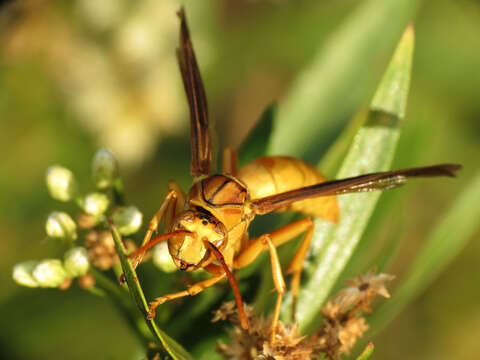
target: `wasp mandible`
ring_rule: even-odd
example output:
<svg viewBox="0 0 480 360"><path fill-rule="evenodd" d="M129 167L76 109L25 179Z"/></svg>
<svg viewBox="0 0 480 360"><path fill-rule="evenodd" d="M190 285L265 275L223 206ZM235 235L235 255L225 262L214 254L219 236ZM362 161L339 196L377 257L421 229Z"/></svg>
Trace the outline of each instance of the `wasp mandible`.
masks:
<svg viewBox="0 0 480 360"><path fill-rule="evenodd" d="M298 296L302 266L310 245L314 225L310 216L318 217L337 222L339 217L339 210L336 195L390 189L402 185L411 177L455 176L461 165L455 164L446 164L366 174L350 178L328 181L313 167L295 158L279 156L262 157L237 169L236 151L228 147L223 150L222 173L212 175L213 150L210 136L206 95L192 45L183 8L178 13L180 20L180 44L177 50L177 57L190 111L191 137L191 172L194 184L186 195L174 181L168 184L169 191L150 222L141 247L131 255L135 267L141 262L143 254L150 248L162 241L168 241L168 248L175 264L181 270L188 271L203 269L213 276L208 279L194 284L184 291L163 295L150 302L150 318L155 317L155 308L164 302L190 295L195 295L227 277L234 292L242 328L249 329L238 287L230 269L238 269L250 265L263 251L268 251L271 259L271 268L277 296L272 324L271 341L274 342L281 304L286 287L276 247L304 234L299 247L285 272L292 275L290 288L294 299ZM308 216L254 239L249 239L248 228L255 216L282 210L291 210L303 213ZM152 238L162 220L163 219L167 233Z"/></svg>

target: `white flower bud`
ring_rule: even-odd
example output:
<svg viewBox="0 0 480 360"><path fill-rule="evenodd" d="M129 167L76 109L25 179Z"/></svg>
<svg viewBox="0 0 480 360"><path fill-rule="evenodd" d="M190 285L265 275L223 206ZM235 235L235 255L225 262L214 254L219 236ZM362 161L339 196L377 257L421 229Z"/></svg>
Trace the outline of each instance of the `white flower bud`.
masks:
<svg viewBox="0 0 480 360"><path fill-rule="evenodd" d="M42 261L34 268L33 273L33 277L36 281L41 287L58 287L68 276L63 266L61 261L57 259L47 259Z"/></svg>
<svg viewBox="0 0 480 360"><path fill-rule="evenodd" d="M83 208L86 213L95 216L99 216L103 214L107 209L109 205L109 200L108 196L102 193L96 193L91 193L86 195L83 201Z"/></svg>
<svg viewBox="0 0 480 360"><path fill-rule="evenodd" d="M139 230L142 224L142 220L143 214L134 206L126 206L118 209L113 215L113 220L120 234L125 235L129 235L134 233Z"/></svg>
<svg viewBox="0 0 480 360"><path fill-rule="evenodd" d="M75 197L77 190L77 186L76 181L72 172L68 169L57 165L55 165L48 168L46 174L46 179L47 187L51 196L55 199L61 201L68 201Z"/></svg>
<svg viewBox="0 0 480 360"><path fill-rule="evenodd" d="M92 165L92 174L94 182L98 188L102 189L110 187L118 176L118 164L113 154L109 150L105 149L99 149L95 154L93 158Z"/></svg>
<svg viewBox="0 0 480 360"><path fill-rule="evenodd" d="M153 252L153 261L154 265L164 272L169 273L176 271L177 267L174 262L169 252L168 247L168 242L164 241L154 247Z"/></svg>
<svg viewBox="0 0 480 360"><path fill-rule="evenodd" d="M52 212L48 217L46 223L46 232L49 237L53 238L57 238L69 240L74 241L77 237L76 224L72 218L67 213L63 212Z"/></svg>
<svg viewBox="0 0 480 360"><path fill-rule="evenodd" d="M64 256L64 267L69 276L74 277L82 276L88 272L89 266L89 260L88 253L86 249L82 247L76 247L67 251Z"/></svg>
<svg viewBox="0 0 480 360"><path fill-rule="evenodd" d="M34 260L30 261L27 261L16 264L13 268L12 276L14 281L21 285L29 287L38 287L39 285L37 281L33 277L33 272L34 268L38 265L39 261Z"/></svg>

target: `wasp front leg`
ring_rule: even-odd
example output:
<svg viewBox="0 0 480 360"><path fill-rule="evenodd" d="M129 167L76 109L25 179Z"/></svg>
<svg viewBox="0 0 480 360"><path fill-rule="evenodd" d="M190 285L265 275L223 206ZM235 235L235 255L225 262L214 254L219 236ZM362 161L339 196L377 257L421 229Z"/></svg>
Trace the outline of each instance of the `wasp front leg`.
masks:
<svg viewBox="0 0 480 360"><path fill-rule="evenodd" d="M224 279L227 276L222 267L214 264L210 264L203 269L208 272L214 275L214 276L210 278L192 285L187 289L179 292L167 294L157 298L149 303L149 313L147 319L152 320L155 316L155 308L164 303L169 301L187 296L193 296L216 284L218 282Z"/></svg>
<svg viewBox="0 0 480 360"><path fill-rule="evenodd" d="M270 233L251 240L247 247L234 259L234 268L243 268L251 263L264 251L269 250L271 255L272 263L272 268L274 283L279 277L280 271L274 269L271 246L265 242L265 236L268 235L273 247L276 247L296 238L299 234L306 233L299 247L289 265L286 272L288 274L292 274L291 284L292 302L292 318L295 313L296 300L299 290L300 280L303 263L309 249L313 232L313 221L309 218L305 218L284 226ZM279 306L277 303L275 311L276 313ZM278 293L277 283L275 283L277 291Z"/></svg>
<svg viewBox="0 0 480 360"><path fill-rule="evenodd" d="M148 228L140 248L131 256L135 259L131 262L134 270L142 260L144 253L152 246L149 246L154 232L157 231L162 219L164 219L166 227L170 227L176 215L183 210L185 198L185 195L176 182L172 181L168 185L169 190L165 198L149 223Z"/></svg>

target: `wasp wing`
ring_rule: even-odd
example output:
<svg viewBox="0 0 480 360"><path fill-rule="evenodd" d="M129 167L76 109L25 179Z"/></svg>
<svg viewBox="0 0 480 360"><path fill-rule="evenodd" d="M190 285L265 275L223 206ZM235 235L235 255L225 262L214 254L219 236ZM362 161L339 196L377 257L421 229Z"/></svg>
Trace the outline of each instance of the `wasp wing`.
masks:
<svg viewBox="0 0 480 360"><path fill-rule="evenodd" d="M456 164L442 164L425 167L411 168L385 172L372 173L344 179L329 181L262 198L253 200L252 205L257 214L265 214L298 201L323 196L362 192L391 189L405 184L408 178L415 177L430 177L443 176L454 177L456 173L463 166Z"/></svg>
<svg viewBox="0 0 480 360"><path fill-rule="evenodd" d="M191 135L191 151L192 155L191 172L194 177L210 174L212 162L212 149L211 140L209 132L208 109L205 91L193 49L183 7L178 13L180 20L180 46L177 50L177 57L188 102L190 111Z"/></svg>

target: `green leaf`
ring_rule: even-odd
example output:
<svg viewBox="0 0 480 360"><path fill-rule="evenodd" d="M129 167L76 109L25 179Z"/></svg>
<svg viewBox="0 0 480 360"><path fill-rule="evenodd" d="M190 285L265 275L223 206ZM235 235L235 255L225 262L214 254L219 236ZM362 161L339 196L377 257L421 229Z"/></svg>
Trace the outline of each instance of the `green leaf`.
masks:
<svg viewBox="0 0 480 360"><path fill-rule="evenodd" d="M322 305L353 252L364 231L377 202L381 192L343 195L338 197L340 209L340 220L338 224L334 225L321 220L315 220L315 230L312 242L312 248L313 260L306 267L307 280L299 294L296 317L303 331L313 330L316 323L315 319L319 312ZM408 27L403 36L393 56L385 75L380 83L373 99L365 125L359 130L336 178L344 178L364 173L387 170L391 164L399 135L398 126L406 105L414 43L413 27ZM288 307L286 303L282 316L288 316Z"/></svg>
<svg viewBox="0 0 480 360"><path fill-rule="evenodd" d="M429 235L423 247L415 259L410 271L402 285L394 291L391 299L375 312L371 319L372 328L378 331L387 324L406 306L430 285L464 247L479 228L480 210L480 172L458 198L449 211Z"/></svg>
<svg viewBox="0 0 480 360"><path fill-rule="evenodd" d="M240 164L244 164L264 155L268 144L268 139L272 132L273 123L277 112L277 104L273 103L266 108L260 119L255 126L249 133L247 137L240 146L238 151L239 161Z"/></svg>
<svg viewBox="0 0 480 360"><path fill-rule="evenodd" d="M371 342L369 342L363 351L357 358L357 360L366 360L370 358L374 350L374 344Z"/></svg>
<svg viewBox="0 0 480 360"><path fill-rule="evenodd" d="M417 8L416 1L410 0L371 0L362 3L337 32L331 35L328 42L320 48L310 66L303 71L292 85L290 92L280 108L268 150L269 154L287 154L293 156L298 156L315 151L318 156L320 150L343 125L344 120L364 104L366 94L374 93L375 81L380 74L374 71L387 62L386 54L391 53L403 30Z"/></svg>
<svg viewBox="0 0 480 360"><path fill-rule="evenodd" d="M115 243L115 247L120 260L121 265L125 275L125 279L130 292L143 316L148 327L159 344L163 345L166 351L171 355L174 360L193 360L193 358L183 347L161 330L157 326L154 320L147 320L147 316L149 309L142 289L137 277L136 273L126 255L126 250L117 229L113 223L113 220L109 219L109 226Z"/></svg>
<svg viewBox="0 0 480 360"><path fill-rule="evenodd" d="M343 159L345 158L354 137L365 123L368 116L368 110L362 110L364 111L359 111L330 148L327 153L322 159L318 166L319 171L328 179L334 177L339 170Z"/></svg>

